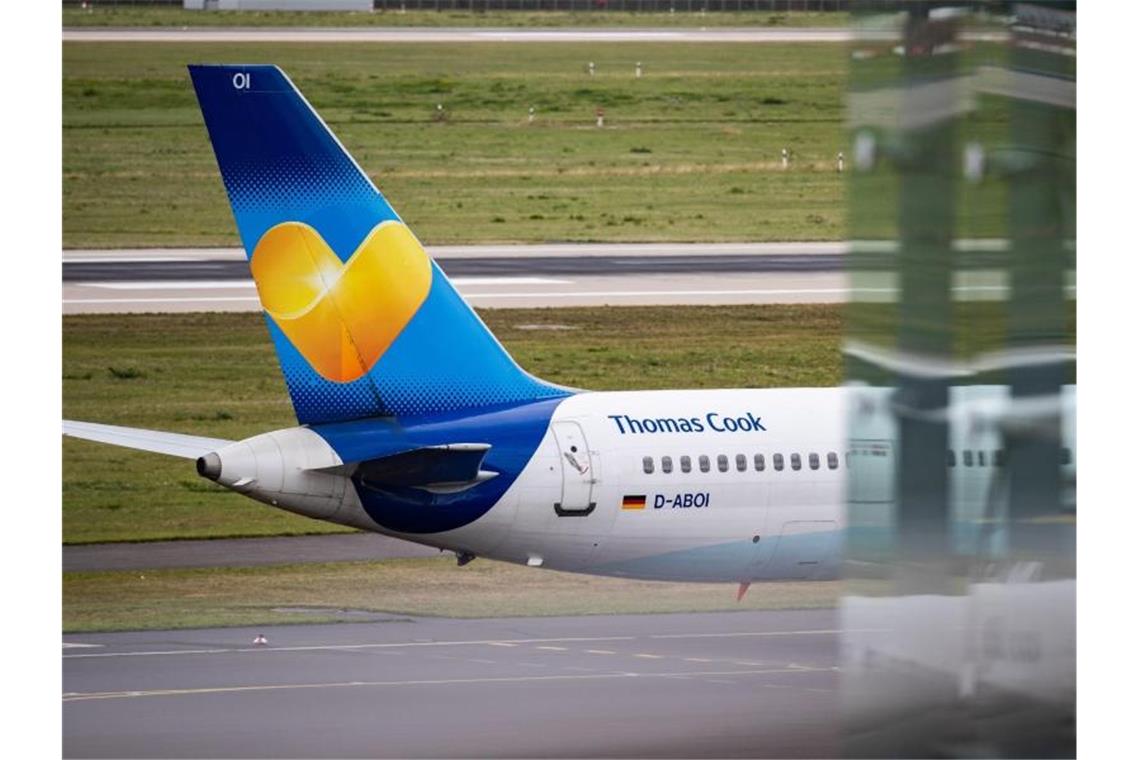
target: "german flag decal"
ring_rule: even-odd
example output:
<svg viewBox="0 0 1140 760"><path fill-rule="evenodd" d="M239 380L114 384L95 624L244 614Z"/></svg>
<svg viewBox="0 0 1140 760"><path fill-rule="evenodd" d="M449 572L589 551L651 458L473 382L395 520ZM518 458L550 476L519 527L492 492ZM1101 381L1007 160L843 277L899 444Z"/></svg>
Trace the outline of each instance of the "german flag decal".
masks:
<svg viewBox="0 0 1140 760"><path fill-rule="evenodd" d="M624 495L622 501L622 510L641 510L645 509L646 503L646 495Z"/></svg>

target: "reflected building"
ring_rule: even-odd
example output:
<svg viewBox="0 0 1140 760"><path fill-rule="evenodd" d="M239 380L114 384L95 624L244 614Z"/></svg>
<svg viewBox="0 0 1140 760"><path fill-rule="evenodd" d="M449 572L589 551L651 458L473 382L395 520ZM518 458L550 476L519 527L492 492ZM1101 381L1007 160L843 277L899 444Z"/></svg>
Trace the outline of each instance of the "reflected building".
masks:
<svg viewBox="0 0 1140 760"><path fill-rule="evenodd" d="M1075 756L1075 537L1076 533L1075 320L1076 15L1074 3L974 3L964 10L929 3L873 3L854 15L849 122L853 171L849 174L852 300L846 316L846 378L851 388L847 541L844 568L843 706L845 754L856 757Z"/></svg>

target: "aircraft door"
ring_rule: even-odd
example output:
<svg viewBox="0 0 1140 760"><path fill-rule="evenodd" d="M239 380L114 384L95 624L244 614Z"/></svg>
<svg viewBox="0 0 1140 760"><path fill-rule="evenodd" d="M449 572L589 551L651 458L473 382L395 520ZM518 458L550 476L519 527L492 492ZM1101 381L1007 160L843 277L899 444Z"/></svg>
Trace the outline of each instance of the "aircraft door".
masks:
<svg viewBox="0 0 1140 760"><path fill-rule="evenodd" d="M586 515L593 511L595 504L593 497L594 486L597 481L595 469L597 463L590 453L582 427L575 421L557 421L551 425L558 448L562 471L562 483L561 500L554 505L556 513L561 516L578 515Z"/></svg>

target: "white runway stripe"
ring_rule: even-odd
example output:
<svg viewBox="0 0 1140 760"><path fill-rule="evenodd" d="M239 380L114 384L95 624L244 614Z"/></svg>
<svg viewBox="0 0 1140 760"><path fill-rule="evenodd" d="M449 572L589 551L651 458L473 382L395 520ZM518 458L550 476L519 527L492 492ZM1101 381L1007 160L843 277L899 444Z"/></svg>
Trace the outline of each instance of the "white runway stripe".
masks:
<svg viewBox="0 0 1140 760"><path fill-rule="evenodd" d="M236 653L258 653L314 651L368 650L402 648L427 648L480 645L503 646L516 646L522 644L549 645L600 642L635 641L637 636L622 635L618 636L536 638L530 639L494 639L348 644L304 645L281 647L240 647L175 650L148 650L117 652L89 653L62 655L66 659L149 656L173 656ZM802 629L796 630L718 632L706 633L652 634L647 637L653 639L751 638L760 638L778 636L835 635L845 632L840 629ZM613 650L590 649L585 651L600 654L616 654ZM866 629L859 632L867 632L873 629Z"/></svg>
<svg viewBox="0 0 1140 760"><path fill-rule="evenodd" d="M181 696L241 692L362 687L395 687L433 685L481 685L554 681L570 681L612 679L647 678L707 677L725 676L740 677L752 675L787 674L801 674L825 671L829 668L799 668L790 668L697 672L632 672L626 671L605 673L491 677L459 679L439 679L372 681L351 681L319 683L248 685L239 686L84 693L68 692L63 695L63 702L167 696Z"/></svg>
<svg viewBox="0 0 1140 760"><path fill-rule="evenodd" d="M203 290L226 289L255 289L255 283L251 280L157 280L153 281L115 281L82 283L82 287L86 287L111 290L137 290L141 291L160 290ZM514 285L527 286L572 284L571 280L542 277L489 277L471 276L450 278L451 283L458 287L465 286L469 287Z"/></svg>
<svg viewBox="0 0 1140 760"><path fill-rule="evenodd" d="M112 290L197 290L234 289L253 289L255 286L252 280L161 280L159 281L131 281L97 282L83 283L83 287Z"/></svg>

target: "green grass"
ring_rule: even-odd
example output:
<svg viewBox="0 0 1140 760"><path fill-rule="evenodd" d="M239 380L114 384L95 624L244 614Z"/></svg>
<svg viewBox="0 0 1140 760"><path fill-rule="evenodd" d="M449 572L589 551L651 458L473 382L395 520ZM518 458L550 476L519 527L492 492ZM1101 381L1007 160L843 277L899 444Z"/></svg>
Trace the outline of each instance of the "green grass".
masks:
<svg viewBox="0 0 1140 760"><path fill-rule="evenodd" d="M65 43L63 49L63 241L65 247L234 245L239 241L185 68L187 62L239 60L281 63L420 237L427 243L482 242L840 239L846 237L842 178L834 170L834 157L844 144L843 103L848 68L844 45L568 44L372 45ZM792 169L781 171L778 157L783 146L793 151ZM593 126L596 107L606 110L606 128ZM445 105L446 120L434 121L437 103ZM643 62L646 76L633 77L635 62ZM591 59L598 68L593 78L584 71ZM528 125L527 108L534 106L538 118Z"/></svg>
<svg viewBox="0 0 1140 760"><path fill-rule="evenodd" d="M275 567L63 573L63 632L127 629L153 629L360 620L359 611L418 616L485 617L805 608L834 606L838 596L838 582L793 582L755 585L740 604L735 601L735 588L725 584L680 584L604 578L533 569L483 559L459 569L451 556L429 559L296 565Z"/></svg>
<svg viewBox="0 0 1140 760"><path fill-rule="evenodd" d="M356 13L352 12L283 12L279 11L205 12L156 7L120 8L96 7L87 10L71 7L63 8L63 26L68 27L180 27L234 26L391 27L397 26L496 27L676 27L758 26L773 27L802 26L843 26L849 22L849 14L837 12L717 12L711 13L683 12L686 3L678 2L681 12L673 13L607 11L603 12L509 11L483 11L475 13L459 10Z"/></svg>
<svg viewBox="0 0 1140 760"><path fill-rule="evenodd" d="M685 387L831 386L841 381L840 306L648 307L485 310L480 314L525 369L554 382L595 390ZM70 315L63 319L63 414L67 418L235 439L296 424L262 317L258 314ZM65 438L63 464L63 537L64 543L337 532L346 529L265 507L197 477L192 462ZM566 326L569 330L524 329L542 323Z"/></svg>

